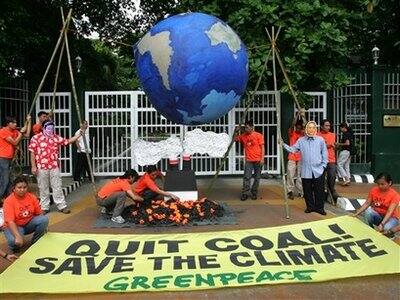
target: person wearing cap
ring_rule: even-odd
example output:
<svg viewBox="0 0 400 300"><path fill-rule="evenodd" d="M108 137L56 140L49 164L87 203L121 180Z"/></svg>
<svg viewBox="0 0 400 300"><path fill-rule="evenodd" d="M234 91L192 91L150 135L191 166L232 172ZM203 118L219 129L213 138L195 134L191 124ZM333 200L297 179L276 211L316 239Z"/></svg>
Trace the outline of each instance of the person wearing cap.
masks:
<svg viewBox="0 0 400 300"><path fill-rule="evenodd" d="M26 125L18 131L17 126L17 122L15 118L11 117L5 117L4 127L0 129L0 194L0 200L4 196L7 190L9 183L10 170L10 166L16 150L23 136L29 137L30 133L30 125L31 119L30 115L27 115L26 120Z"/></svg>
<svg viewBox="0 0 400 300"><path fill-rule="evenodd" d="M123 211L125 206L126 198L129 197L133 200L137 202L142 202L144 199L132 191L132 185L138 180L139 176L135 170L131 169L126 171L123 175L108 182L100 189L96 196L96 202L102 209L102 213L107 214L112 214L111 221L116 223L121 224L125 223L125 219L121 215Z"/></svg>
<svg viewBox="0 0 400 300"><path fill-rule="evenodd" d="M42 125L43 131L35 135L31 139L28 148L30 152L32 174L37 176L40 199L40 203L42 210L47 214L50 210L49 185L52 188L54 201L59 211L66 214L70 213L63 194L61 177L59 165L59 147L68 145L75 142L83 134L82 130L79 135L76 135L70 139L66 139L54 133L54 123L51 121L45 121Z"/></svg>
<svg viewBox="0 0 400 300"><path fill-rule="evenodd" d="M327 166L328 158L327 148L324 139L317 135L317 124L313 121L309 121L306 125L305 132L305 136L299 138L295 144L291 146L285 144L282 139L279 141L287 151L293 153L300 152L302 158L301 177L306 205L305 213L317 212L322 215L326 215L324 208L325 193L324 192L324 177L323 175Z"/></svg>

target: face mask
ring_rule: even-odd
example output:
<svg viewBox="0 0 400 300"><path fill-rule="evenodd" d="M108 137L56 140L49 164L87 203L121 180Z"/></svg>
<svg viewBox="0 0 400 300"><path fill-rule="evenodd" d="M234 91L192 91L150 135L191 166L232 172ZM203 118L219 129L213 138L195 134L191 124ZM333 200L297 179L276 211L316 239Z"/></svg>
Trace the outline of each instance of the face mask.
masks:
<svg viewBox="0 0 400 300"><path fill-rule="evenodd" d="M314 122L309 122L306 126L306 135L310 137L314 137L315 136L317 132L316 125Z"/></svg>
<svg viewBox="0 0 400 300"><path fill-rule="evenodd" d="M43 133L47 136L52 136L54 133L54 126L52 125L48 125L43 129Z"/></svg>

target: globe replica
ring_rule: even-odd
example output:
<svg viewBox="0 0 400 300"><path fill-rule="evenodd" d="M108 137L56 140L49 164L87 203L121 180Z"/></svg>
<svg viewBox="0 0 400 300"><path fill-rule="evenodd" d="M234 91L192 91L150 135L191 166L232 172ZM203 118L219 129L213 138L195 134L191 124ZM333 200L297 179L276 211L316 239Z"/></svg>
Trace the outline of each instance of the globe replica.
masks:
<svg viewBox="0 0 400 300"><path fill-rule="evenodd" d="M139 78L143 88L156 110L169 120L181 124L194 125L208 123L222 116L232 109L245 91L248 78L248 59L245 47L236 33L226 24L215 17L201 13L186 13L167 18L155 25L138 43L135 48L135 62Z"/></svg>

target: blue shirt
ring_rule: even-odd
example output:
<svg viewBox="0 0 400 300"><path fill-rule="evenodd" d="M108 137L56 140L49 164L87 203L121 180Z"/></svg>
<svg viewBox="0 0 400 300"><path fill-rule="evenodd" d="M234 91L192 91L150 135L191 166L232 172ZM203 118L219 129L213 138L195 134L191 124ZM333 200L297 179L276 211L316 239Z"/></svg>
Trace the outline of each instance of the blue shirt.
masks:
<svg viewBox="0 0 400 300"><path fill-rule="evenodd" d="M323 138L318 136L312 137L305 136L298 139L294 145L290 146L286 144L283 145L285 149L289 152L294 153L300 151L301 153L301 177L309 179L314 177L315 178L319 178L323 173L327 165L328 159L327 148L325 142Z"/></svg>

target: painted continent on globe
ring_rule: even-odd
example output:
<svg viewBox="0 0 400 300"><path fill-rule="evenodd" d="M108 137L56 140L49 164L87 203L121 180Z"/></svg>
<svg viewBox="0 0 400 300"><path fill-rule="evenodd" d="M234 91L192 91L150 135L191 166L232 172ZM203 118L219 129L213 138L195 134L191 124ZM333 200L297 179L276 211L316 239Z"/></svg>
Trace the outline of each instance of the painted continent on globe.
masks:
<svg viewBox="0 0 400 300"><path fill-rule="evenodd" d="M209 123L224 115L235 106L246 88L248 77L248 59L245 47L236 33L226 24L215 17L201 13L186 13L167 18L157 24L139 41L134 50L136 67L142 87L156 110L169 120L181 124L193 125Z"/></svg>

